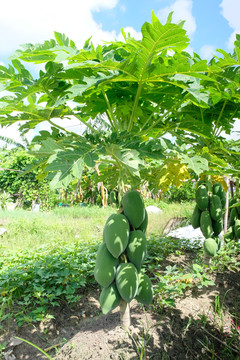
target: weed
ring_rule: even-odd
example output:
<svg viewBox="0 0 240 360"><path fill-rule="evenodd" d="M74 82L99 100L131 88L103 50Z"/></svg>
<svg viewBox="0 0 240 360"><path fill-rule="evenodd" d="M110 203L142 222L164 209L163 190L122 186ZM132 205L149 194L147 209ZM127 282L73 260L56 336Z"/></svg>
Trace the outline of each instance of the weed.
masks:
<svg viewBox="0 0 240 360"><path fill-rule="evenodd" d="M175 298L182 296L188 290L194 287L203 288L201 287L206 286L214 285L213 281L204 273L204 268L197 264L193 264L192 268L187 269L187 271L174 265L175 266L167 266L165 271L156 275L159 279L159 282L156 284L154 293L155 293L157 305L160 309L166 306L175 307Z"/></svg>
<svg viewBox="0 0 240 360"><path fill-rule="evenodd" d="M80 300L80 295L76 293L88 284L94 283L93 270L94 272L95 258L98 244L80 244L75 242L75 244L62 244L62 247L50 246L44 246L39 248L38 252L32 251L20 251L18 255L5 252L0 258L2 265L0 272L0 292L2 295L0 301L9 311L13 310L11 305L14 301L14 309L18 325L22 325L23 322L40 321L48 314L48 308L55 306L59 306L59 300L65 300L70 304Z"/></svg>
<svg viewBox="0 0 240 360"><path fill-rule="evenodd" d="M240 263L238 259L238 254L240 254L240 242L236 242L235 240L232 240L222 246L217 256L213 257L212 260L211 266L210 266L212 271L222 271L222 272L226 270L239 271Z"/></svg>
<svg viewBox="0 0 240 360"><path fill-rule="evenodd" d="M4 342L2 345L0 342L0 359L4 359L4 355L7 343L8 342Z"/></svg>
<svg viewBox="0 0 240 360"><path fill-rule="evenodd" d="M140 336L136 336L136 334L132 334L129 330L127 332L131 339L135 347L137 353L138 359L139 360L147 360L151 358L147 356L147 348L152 338L152 334L150 332L150 325L144 308L142 305L142 311L144 311L146 320L146 323L141 322L143 327L140 333ZM158 326L160 322L159 322L153 327L153 331Z"/></svg>
<svg viewBox="0 0 240 360"><path fill-rule="evenodd" d="M30 342L25 339L24 339L17 337L15 338L23 341L32 346L38 350L48 358L48 359L53 360L55 360L50 356L42 349L36 345Z"/></svg>

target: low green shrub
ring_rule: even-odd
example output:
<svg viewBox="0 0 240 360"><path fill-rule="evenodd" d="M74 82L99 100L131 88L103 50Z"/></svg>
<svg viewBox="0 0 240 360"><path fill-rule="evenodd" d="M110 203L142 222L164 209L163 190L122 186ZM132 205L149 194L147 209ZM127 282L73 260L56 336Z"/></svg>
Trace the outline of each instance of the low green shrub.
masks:
<svg viewBox="0 0 240 360"><path fill-rule="evenodd" d="M37 252L23 250L16 254L5 251L1 253L0 258L0 302L2 306L8 304L8 311L11 311L16 317L18 324L22 324L27 319L30 321L37 321L42 319L47 313L50 307L55 306L59 306L59 301L65 301L69 304L76 302L79 298L80 290L88 285L95 283L93 273L94 269L96 252L98 247L98 243L90 244L76 242L75 244L53 244L53 246L43 246L39 248Z"/></svg>

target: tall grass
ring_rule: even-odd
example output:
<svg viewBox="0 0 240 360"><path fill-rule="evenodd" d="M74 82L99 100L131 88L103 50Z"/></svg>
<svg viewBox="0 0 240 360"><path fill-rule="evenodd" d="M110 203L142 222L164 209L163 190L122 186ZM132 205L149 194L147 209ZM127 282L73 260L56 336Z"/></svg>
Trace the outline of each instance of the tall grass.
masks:
<svg viewBox="0 0 240 360"><path fill-rule="evenodd" d="M9 250L30 249L36 249L42 245L54 243L72 243L77 241L88 242L92 242L101 239L103 228L107 218L114 210L109 207L105 209L95 207L89 208L64 208L56 209L50 212L45 212L33 213L29 211L18 210L16 211L0 211L0 225L4 226L7 230L1 237L1 245Z"/></svg>
<svg viewBox="0 0 240 360"><path fill-rule="evenodd" d="M5 211L0 211L0 226L4 226L7 230L1 237L1 246L11 251L17 251L21 249L36 249L43 245L57 244L61 247L61 243L73 243L77 241L85 243L92 243L97 241L101 241L103 229L105 223L110 214L114 213L118 210L109 206L104 209L94 206L81 208L80 207L64 208L57 208L49 212L41 212L37 213L23 210ZM149 213L149 223L147 235L154 234L161 235L164 228L170 218L180 216L190 218L193 207L193 203L179 204L167 204L160 201L157 205L163 211L159 214Z"/></svg>

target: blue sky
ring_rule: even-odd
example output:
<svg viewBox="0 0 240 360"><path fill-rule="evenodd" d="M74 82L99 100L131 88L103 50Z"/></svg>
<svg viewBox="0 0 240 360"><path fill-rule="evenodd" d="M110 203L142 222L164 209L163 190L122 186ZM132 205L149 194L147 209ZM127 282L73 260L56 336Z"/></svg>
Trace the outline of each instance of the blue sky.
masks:
<svg viewBox="0 0 240 360"><path fill-rule="evenodd" d="M94 17L96 21L102 23L104 30L110 31L114 28L118 33L121 27L126 27L131 26L137 31L141 31L141 25L146 21L150 21L152 9L163 21L166 13L165 9L170 7L174 10L178 8L177 3L182 9L182 14L177 13L176 10L174 16L179 19L180 18L185 19L184 15L186 14L186 27L191 38L191 46L197 54L201 51L202 47L209 46L214 49L219 48L223 48L229 50L228 42L233 30L229 25L227 20L222 13L221 0L205 0L183 1L156 0L140 1L134 0L130 1L125 0L118 3L116 7L107 11L95 13ZM194 31L192 21L195 20L195 31ZM191 14L193 19L190 19Z"/></svg>
<svg viewBox="0 0 240 360"><path fill-rule="evenodd" d="M53 37L54 31L64 33L75 42L79 49L87 39L92 35L92 41L96 44L103 40L110 41L121 38L120 28L123 28L136 38L141 39L141 27L145 21L150 21L152 9L164 24L170 11L174 11L173 21L185 20L185 28L190 38L190 44L189 51L196 51L202 58L210 59L218 47L228 52L232 51L236 32L240 34L240 23L239 19L240 9L240 0L67 0L42 0L37 2L33 0L12 0L1 2L0 23L0 64L7 65L9 56L23 43L40 43ZM17 130L17 125L4 129L0 129L0 134L18 139ZM74 131L73 120L69 126Z"/></svg>
<svg viewBox="0 0 240 360"><path fill-rule="evenodd" d="M2 2L0 17L0 63L7 64L10 55L18 48L20 44L41 42L52 37L55 30L64 33L75 41L79 48L89 36L93 36L93 41L98 44L102 40L112 40L119 38L121 27L129 29L133 36L138 37L143 23L150 20L152 9L164 23L169 12L174 10L174 20L186 19L185 27L191 39L191 49L206 58L210 58L217 48L221 48L227 51L232 51L234 34L240 31L239 15L240 11L240 0L70 0L66 1L60 0L42 0L38 2L31 0L13 0Z"/></svg>

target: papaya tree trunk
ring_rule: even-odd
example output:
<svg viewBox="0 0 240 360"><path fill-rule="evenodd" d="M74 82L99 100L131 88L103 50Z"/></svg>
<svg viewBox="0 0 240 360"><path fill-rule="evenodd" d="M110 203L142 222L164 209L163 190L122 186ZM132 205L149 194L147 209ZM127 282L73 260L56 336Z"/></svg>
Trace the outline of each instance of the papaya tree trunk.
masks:
<svg viewBox="0 0 240 360"><path fill-rule="evenodd" d="M231 198L235 197L234 196L233 185L233 181L230 181L230 186Z"/></svg>
<svg viewBox="0 0 240 360"><path fill-rule="evenodd" d="M204 254L204 264L206 265L210 265L212 260L212 258L206 254Z"/></svg>
<svg viewBox="0 0 240 360"><path fill-rule="evenodd" d="M126 330L130 327L131 323L130 307L129 303L128 303L122 299L119 305L120 309L120 324L123 329Z"/></svg>
<svg viewBox="0 0 240 360"><path fill-rule="evenodd" d="M228 222L229 204L229 193L227 190L226 195L226 203L225 207L224 222L224 228L223 230L224 234L227 232Z"/></svg>
<svg viewBox="0 0 240 360"><path fill-rule="evenodd" d="M238 199L239 195L239 180L237 177L236 182L236 186L235 184L236 190L235 189L236 192L236 196Z"/></svg>

